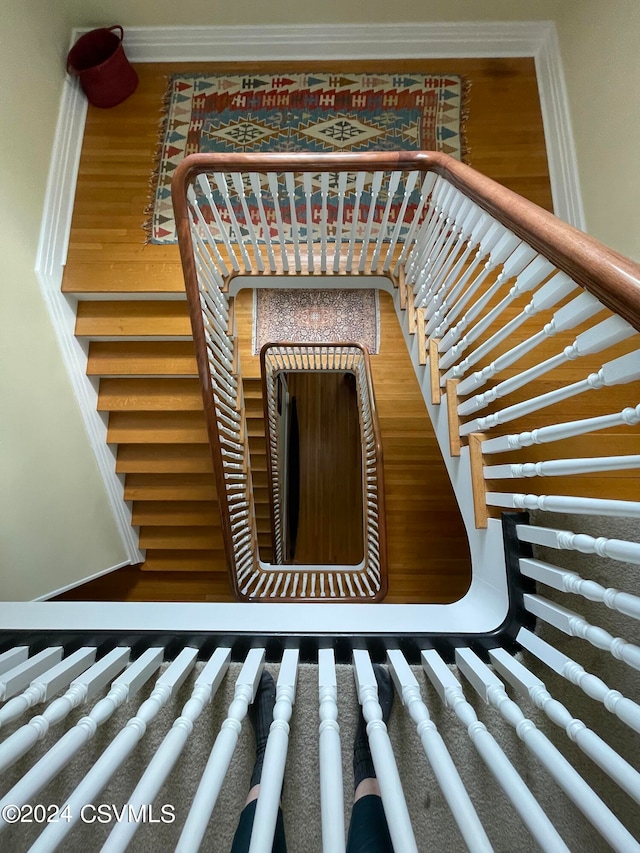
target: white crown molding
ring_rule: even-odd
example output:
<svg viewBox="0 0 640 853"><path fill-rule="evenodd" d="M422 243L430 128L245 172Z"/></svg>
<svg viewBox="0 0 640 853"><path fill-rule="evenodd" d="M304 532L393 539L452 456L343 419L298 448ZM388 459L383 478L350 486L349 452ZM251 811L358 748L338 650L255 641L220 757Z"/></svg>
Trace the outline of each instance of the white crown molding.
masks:
<svg viewBox="0 0 640 853"><path fill-rule="evenodd" d="M350 24L206 26L200 27L130 27L125 34L125 46L130 59L137 62L327 59L334 58L422 58L531 56L531 45L539 41L546 22L417 22L392 24Z"/></svg>
<svg viewBox="0 0 640 853"><path fill-rule="evenodd" d="M553 22L437 22L382 25L295 25L191 27L128 27L124 40L128 56L134 62L222 61L336 59L452 58L530 56L535 57L555 213L578 228L585 228L569 110L556 30ZM96 409L96 391L86 374L87 355L74 335L75 305L60 290L66 258L86 111L86 100L74 77L65 79L53 148L36 264L36 272L109 499L128 561L135 564L143 559L131 521L131 509L124 500L123 484L115 471L114 457L106 441L106 425ZM87 29L75 29L72 35L72 43Z"/></svg>
<svg viewBox="0 0 640 853"><path fill-rule="evenodd" d="M61 290L62 280L68 245L75 192L87 107L86 99L82 93L76 79L68 77L64 83L49 172L35 270L60 348L63 360L82 414L84 425L104 483L113 515L129 565L141 562L144 556L139 550L136 531L132 526L131 509L125 501L123 484L116 472L114 456L107 442L107 427L97 409L97 393L86 373L88 356L74 334L75 320L75 300L65 297Z"/></svg>

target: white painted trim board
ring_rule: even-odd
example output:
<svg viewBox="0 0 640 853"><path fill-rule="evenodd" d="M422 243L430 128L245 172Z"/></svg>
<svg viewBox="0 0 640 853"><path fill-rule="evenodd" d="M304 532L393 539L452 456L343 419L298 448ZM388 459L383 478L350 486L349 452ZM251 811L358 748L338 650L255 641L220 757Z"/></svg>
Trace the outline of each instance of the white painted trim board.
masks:
<svg viewBox="0 0 640 853"><path fill-rule="evenodd" d="M130 59L135 62L224 61L360 58L378 59L534 56L536 64L554 202L558 215L578 227L583 227L582 207L568 105L555 25L551 22L436 22L383 25L294 25L194 27L133 27L126 30L125 45ZM122 544L132 565L143 559L131 521L131 509L124 500L123 483L115 471L114 456L106 442L106 425L96 409L96 390L86 375L86 353L74 336L75 302L62 294L60 288L65 264L87 103L74 78L67 78L64 85L53 149L35 270L43 293L109 499ZM71 42L88 30L74 29Z"/></svg>

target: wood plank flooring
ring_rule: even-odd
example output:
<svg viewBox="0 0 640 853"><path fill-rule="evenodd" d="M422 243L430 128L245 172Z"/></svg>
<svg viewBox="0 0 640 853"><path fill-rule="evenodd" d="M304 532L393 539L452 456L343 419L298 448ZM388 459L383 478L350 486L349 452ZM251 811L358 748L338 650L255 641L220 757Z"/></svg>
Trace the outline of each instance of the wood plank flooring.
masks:
<svg viewBox="0 0 640 853"><path fill-rule="evenodd" d="M289 394L295 398L299 429L299 521L294 563L307 564L357 565L364 559L362 454L356 386L353 375L330 373L294 374L288 376Z"/></svg>
<svg viewBox="0 0 640 853"><path fill-rule="evenodd" d="M221 64L137 65L141 86L124 104L106 112L89 107L82 154L63 291L79 300L77 334L89 343L89 375L100 378L99 409L110 414L110 440L118 444L117 470L126 476L126 494L151 546L142 570L130 568L88 585L76 597L200 600L230 595L217 542L206 541L193 533L203 519L219 517L204 434L177 247L144 245L143 224L166 76L177 71L239 71L236 63ZM402 534L393 547L393 561L402 571L387 601L440 601L457 599L469 581L461 567L456 575L444 561L426 584L424 568L425 555L434 552L429 537L441 532L450 544L462 535L453 520L457 510L437 494L435 468L442 465L420 400L403 404L384 384L404 395L413 375L403 343L374 381L388 431L384 450L389 466L388 526ZM551 197L533 59L467 60L286 63L289 70L380 71L425 71L462 74L472 81L467 137L472 165L549 210ZM241 70L252 73L283 68L281 64L243 63ZM399 330L390 303L383 308L383 322ZM433 460L416 470L416 452L421 459L434 451ZM185 548L183 544L191 533L201 548ZM204 578L217 578L205 592Z"/></svg>

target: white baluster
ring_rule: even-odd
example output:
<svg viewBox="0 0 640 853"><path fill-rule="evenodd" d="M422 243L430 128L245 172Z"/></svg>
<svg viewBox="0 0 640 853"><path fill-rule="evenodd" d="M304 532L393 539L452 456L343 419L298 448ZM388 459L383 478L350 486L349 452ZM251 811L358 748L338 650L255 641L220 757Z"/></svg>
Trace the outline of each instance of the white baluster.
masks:
<svg viewBox="0 0 640 853"><path fill-rule="evenodd" d="M471 208L462 222L461 229L457 245L463 247L461 253L452 252L447 261L436 273L426 269L421 271L416 286L417 292L415 302L415 307L427 306L427 313L430 317L439 306L447 292L461 276L469 258L488 229L493 221L483 210L472 203ZM471 267L479 263L479 257L477 253ZM465 272L465 276L473 274Z"/></svg>
<svg viewBox="0 0 640 853"><path fill-rule="evenodd" d="M552 307L578 287L565 273L558 273L534 293L532 299L514 319L509 321L486 341L474 350L457 366L456 375L460 376L504 341L508 340L515 331L529 318ZM458 386L458 395L463 396L485 384L491 377L513 364L558 331L558 311L539 332L506 352L481 370L462 380ZM573 325L566 328L572 328L577 316L586 319L604 309L601 303L589 293L583 293L562 308L563 314ZM581 305L585 310L579 311Z"/></svg>
<svg viewBox="0 0 640 853"><path fill-rule="evenodd" d="M344 821L342 764L338 718L337 689L334 654L332 649L320 649L318 653L319 688L319 715L320 719L319 738L320 795L321 803L322 829L322 841L324 853L342 853L345 849L345 828Z"/></svg>
<svg viewBox="0 0 640 853"><path fill-rule="evenodd" d="M213 214L215 222L228 254L228 257L234 271L239 272L240 268L227 228L222 220L213 196L211 186L206 175L202 174L197 177L197 182L202 192L206 197ZM224 275L228 275L228 271L224 262L221 265L221 270ZM193 204L197 204L197 199Z"/></svg>
<svg viewBox="0 0 640 853"><path fill-rule="evenodd" d="M640 734L640 706L622 695L619 691L611 689L598 677L585 671L583 667L525 628L521 628L516 638L517 642L542 661L560 675L579 687L590 697L602 703L607 710L615 715L627 725Z"/></svg>
<svg viewBox="0 0 640 853"><path fill-rule="evenodd" d="M417 240L416 245L408 260L406 268L406 281L414 291L421 287L425 274L425 270L430 268L439 269L438 259L448 240L452 224L465 198L453 186L444 182L440 182L435 185L431 200L431 211L429 219L424 222Z"/></svg>
<svg viewBox="0 0 640 853"><path fill-rule="evenodd" d="M175 853L194 853L199 849L233 755L241 729L241 725L247 713L248 706L254 700L264 664L265 650L256 648L249 651L239 675L236 681L233 700L229 707L227 716L216 739L201 779L179 840Z"/></svg>
<svg viewBox="0 0 640 853"><path fill-rule="evenodd" d="M436 174L432 172L428 172L422 178L422 182L420 192L420 198L405 237L402 251L397 259L394 269L394 275L398 276L400 268L404 263L411 250L416 233L420 227L421 218L427 201L437 179ZM404 224L404 218L406 206L405 201L409 201L406 192L405 197L398 221L400 225ZM397 240L397 234L393 236ZM393 245L394 239L391 240Z"/></svg>
<svg viewBox="0 0 640 853"><path fill-rule="evenodd" d="M640 421L640 404L634 408L628 407L617 413L556 424L516 434L511 434L488 440L482 442L482 451L489 454L509 451L538 444L542 444L574 437L584 434L621 425L637 425Z"/></svg>
<svg viewBox="0 0 640 853"><path fill-rule="evenodd" d="M626 518L640 518L640 502L634 502L618 500L606 500L565 496L503 493L487 492L485 496L486 503L490 505L519 509L540 510L582 515L596 515Z"/></svg>
<svg viewBox="0 0 640 853"><path fill-rule="evenodd" d="M430 716L427 708L422 700L418 683L400 650L389 650L387 656L390 670L397 691L412 720L416 723L418 734L432 769L467 847L471 853L490 853L493 849L444 742Z"/></svg>
<svg viewBox="0 0 640 853"><path fill-rule="evenodd" d="M549 719L564 730L568 738L573 742L637 802L640 802L640 773L636 770L582 721L573 717L565 706L551 696L542 681L531 673L528 669L505 650L498 648L489 651L491 661L495 669L518 691L546 714Z"/></svg>
<svg viewBox="0 0 640 853"><path fill-rule="evenodd" d="M286 239L279 193L278 175L275 173L268 173L267 177L269 188L273 203L278 237L278 242L283 273L289 272L289 266L286 248Z"/></svg>
<svg viewBox="0 0 640 853"><path fill-rule="evenodd" d="M613 588L607 588L591 580L585 580L577 573L558 568L542 561L531 558L520 558L519 563L521 573L551 587L561 591L580 595L588 600L604 603L608 607L636 619L640 619L640 597L621 592ZM552 531L557 533L561 531Z"/></svg>
<svg viewBox="0 0 640 853"><path fill-rule="evenodd" d="M321 191L321 217L320 226L321 248L321 256L320 273L327 273L327 239L328 217L328 203L329 181L329 174L325 172L320 173Z"/></svg>
<svg viewBox="0 0 640 853"><path fill-rule="evenodd" d="M422 300L426 300L425 313L429 321L428 328L429 335L442 320L459 295L470 282L485 259L504 231L503 227L493 219L490 215L483 211L480 218L471 235L469 248L478 248L471 262L463 272L459 261L436 292L434 284L425 294ZM488 273L486 269L480 271L477 277L485 278Z"/></svg>
<svg viewBox="0 0 640 853"><path fill-rule="evenodd" d="M260 787L254 820L249 853L270 853L272 848L284 775L289 736L289 723L295 698L298 669L298 649L286 649L283 655L276 688L276 702L266 747Z"/></svg>
<svg viewBox="0 0 640 853"><path fill-rule="evenodd" d="M93 647L82 647L45 672L34 679L26 690L8 701L0 711L0 727L20 716L35 705L47 702L58 692L69 685L69 683L94 662L97 649Z"/></svg>
<svg viewBox="0 0 640 853"><path fill-rule="evenodd" d="M114 681L108 694L95 705L91 712L65 733L58 741L13 787L3 798L1 805L11 804L22 805L44 788L94 735L98 727L108 720L117 708L135 694L161 662L164 649L150 649L128 668L123 675ZM126 648L117 648L105 656L74 683L64 696L54 701L41 716L33 718L28 725L14 733L14 760L24 754L37 740L45 737L50 727L64 719L74 708L96 695L114 675L123 669L127 662L130 650ZM0 818L0 831L7 826ZM14 761L8 761L7 766Z"/></svg>
<svg viewBox="0 0 640 853"><path fill-rule="evenodd" d="M532 525L517 525L516 530L519 540L557 549L575 550L587 554L593 554L624 562L640 564L640 544L623 540L611 539L604 537L595 538L586 534L576 534L570 531L554 529ZM612 603L606 606L613 607Z"/></svg>
<svg viewBox="0 0 640 853"><path fill-rule="evenodd" d="M596 373L591 374L582 380L524 401L482 418L478 418L464 424L460 430L460 435L467 435L472 432L483 431L539 410L584 392L621 384L627 384L640 378L640 350L636 350L607 363Z"/></svg>
<svg viewBox="0 0 640 853"><path fill-rule="evenodd" d="M192 215L194 215L194 226L196 220L205 235L205 238L223 275L227 276L229 272L228 268L220 253L215 239L212 234L209 226L205 219L197 199L195 191L193 187L189 187L187 191L187 197L191 207ZM199 238L197 227L193 227L191 232L193 237ZM199 176L205 180L204 176Z"/></svg>
<svg viewBox="0 0 640 853"><path fill-rule="evenodd" d="M453 192L453 188L438 176L435 181L424 219L418 230L413 247L409 253L405 265L405 280L412 285L417 273L421 272L424 260L428 254L429 247L441 232L444 217L443 208L443 201Z"/></svg>
<svg viewBox="0 0 640 853"><path fill-rule="evenodd" d="M18 646L10 649L0 655L0 675L1 675L27 660L29 652L29 646Z"/></svg>
<svg viewBox="0 0 640 853"><path fill-rule="evenodd" d="M555 603L533 594L524 594L524 603L527 610L570 636L578 637L585 640L595 647L607 651L615 658L622 661L633 668L640 670L640 647L619 638L615 638L602 628L590 624L580 615Z"/></svg>
<svg viewBox="0 0 640 853"><path fill-rule="evenodd" d="M118 769L135 748L161 710L179 690L194 665L197 655L197 649L184 648L158 680L149 698L142 703L135 717L131 718L98 759L67 799L60 810L69 813L71 819L48 824L31 848L32 853L48 853L60 844L80 818L83 805L93 802Z"/></svg>
<svg viewBox="0 0 640 853"><path fill-rule="evenodd" d="M341 254L344 224L344 206L348 173L342 170L338 175L338 184L337 188L338 198L338 203L335 227L336 227L334 250L333 270L336 274L340 269Z"/></svg>
<svg viewBox="0 0 640 853"><path fill-rule="evenodd" d="M215 173L214 177L218 190L223 197L226 211L229 216L232 232L235 236L235 240L231 243L239 248L244 266L247 273L251 271L251 263L244 244L244 238L242 232L242 228L237 219L233 206L231 202L229 190L225 175L222 173Z"/></svg>
<svg viewBox="0 0 640 853"><path fill-rule="evenodd" d="M492 705L515 730L518 736L554 779L559 786L614 850L624 853L634 850L640 850L640 846L617 818L560 752L536 726L531 720L526 718L517 704L509 698L500 679L469 649L456 649L456 664L486 704Z"/></svg>
<svg viewBox="0 0 640 853"><path fill-rule="evenodd" d="M380 789L383 806L394 850L405 853L418 852L393 752L379 702L377 683L368 652L361 650L353 650L354 673L359 701L361 705L374 766Z"/></svg>
<svg viewBox="0 0 640 853"><path fill-rule="evenodd" d="M138 813L140 808L153 803L182 752L197 720L200 716L205 706L210 703L227 671L231 653L230 649L218 648L204 667L196 680L191 697L184 706L181 713L163 740L128 800L128 805ZM136 820L117 823L102 848L101 853L117 853L126 849L140 825Z"/></svg>
<svg viewBox="0 0 640 853"><path fill-rule="evenodd" d="M391 235L389 244L382 270L384 272L388 272L394 255L402 227L406 224L404 218L409 201L420 173L415 171L405 174L403 200L402 200L395 226ZM435 178L432 173L428 173L427 177Z"/></svg>
<svg viewBox="0 0 640 853"><path fill-rule="evenodd" d="M387 200L375 242L375 248L371 264L371 273L378 272L378 267L379 259L383 244L387 234L389 216L395 198L402 172L396 171L391 173L386 186Z"/></svg>
<svg viewBox="0 0 640 853"><path fill-rule="evenodd" d="M358 269L360 273L364 273L367 258L372 227L377 205L377 200L382 184L383 172L377 171L373 173L373 179L370 188L370 198L367 219L363 239L361 244L360 259Z"/></svg>
<svg viewBox="0 0 640 853"><path fill-rule="evenodd" d="M459 682L435 650L422 651L422 661L424 669L437 691L443 704L452 710L466 729L477 751L512 804L526 827L544 851L567 851L568 849L552 824L536 800L499 745L483 724L478 719L473 707L467 702Z"/></svg>
<svg viewBox="0 0 640 853"><path fill-rule="evenodd" d="M314 225L313 221L312 200L313 191L311 181L311 174L308 172L303 172L303 188L305 200L305 206L306 214L305 218L307 249L307 256L308 272L315 273L313 243L313 235Z"/></svg>
<svg viewBox="0 0 640 853"><path fill-rule="evenodd" d="M577 336L572 345L568 346L560 353L502 382L483 393L464 402L458 408L458 414L464 416L476 411L539 378L552 370L562 366L565 362L602 351L636 334L636 330L622 318L613 316Z"/></svg>
<svg viewBox="0 0 640 853"><path fill-rule="evenodd" d="M521 274L527 266L536 256L536 251L525 243L520 243L504 262L503 268L493 284L480 296L464 314L458 323L447 332L438 344L438 350L443 353L448 352L460 338L461 334L499 292L507 281ZM509 241L505 239L506 251L517 242L513 235Z"/></svg>
<svg viewBox="0 0 640 853"><path fill-rule="evenodd" d="M627 456L614 456L550 460L533 463L518 463L502 465L484 466L483 473L485 479L520 478L555 476L568 476L587 473L596 473L604 471L629 470L640 467L640 455L631 455Z"/></svg>
<svg viewBox="0 0 640 853"><path fill-rule="evenodd" d="M285 173L285 182L289 204L289 209L292 231L296 274L300 273L302 269L300 251L300 239L299 226L297 220L296 207L295 176L291 173Z"/></svg>
<svg viewBox="0 0 640 853"><path fill-rule="evenodd" d="M249 179L251 188L256 200L262 230L263 238L262 238L267 250L270 271L275 273L277 270L272 245L271 230L268 223L263 200L261 182L261 176L255 173L249 173Z"/></svg>
<svg viewBox="0 0 640 853"><path fill-rule="evenodd" d="M352 218L350 224L348 249L345 269L347 273L352 273L352 268L355 245L358 228L359 211L366 178L366 173L362 172L356 173L355 195L353 205Z"/></svg>
<svg viewBox="0 0 640 853"><path fill-rule="evenodd" d="M256 269L260 272L264 272L264 265L257 239L256 231L246 199L244 180L243 175L236 173L232 173L231 178L234 190L240 202L245 222L245 229L253 248L256 265ZM260 196L260 189L258 189L258 196Z"/></svg>
<svg viewBox="0 0 640 853"><path fill-rule="evenodd" d="M432 261L427 260L426 268L420 273L420 279L422 283L418 288L418 282L414 287L415 298L414 305L419 307L427 292L436 290L459 259L461 247L470 235L472 227L480 218L480 210L475 207L473 202L460 193L457 193L447 218L449 225L448 234L446 229L437 247L434 247ZM428 267L428 274L424 275Z"/></svg>
<svg viewBox="0 0 640 853"><path fill-rule="evenodd" d="M430 320L427 327L428 333L442 339L454 321L459 315L471 298L475 295L486 279L491 271L502 265L515 250L521 241L517 237L500 226L498 229L490 229L485 240L485 246L490 246L489 256L482 270L455 302L450 298L451 309L445 313L441 310L439 314L439 322L435 322L436 315ZM499 277L500 281L504 280Z"/></svg>
<svg viewBox="0 0 640 853"><path fill-rule="evenodd" d="M467 348L491 326L510 304L524 293L535 289L555 268L542 256L538 255L525 269L518 274L515 283L497 305L492 309L480 320L456 343L447 352L443 352L439 362L442 369L449 368ZM470 361L476 361L473 355L450 372L446 378L457 378L465 372ZM525 248L526 244L522 244L521 249ZM525 317L519 322L524 322Z"/></svg>
<svg viewBox="0 0 640 853"><path fill-rule="evenodd" d="M8 669L0 678L0 700L5 700L21 691L34 679L39 676L62 659L63 648L59 646L46 649Z"/></svg>

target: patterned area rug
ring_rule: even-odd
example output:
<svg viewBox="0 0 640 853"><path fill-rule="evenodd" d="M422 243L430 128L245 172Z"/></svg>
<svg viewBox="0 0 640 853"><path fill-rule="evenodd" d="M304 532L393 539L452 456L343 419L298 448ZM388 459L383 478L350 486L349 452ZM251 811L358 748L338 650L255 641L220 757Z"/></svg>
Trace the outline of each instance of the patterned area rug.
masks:
<svg viewBox="0 0 640 853"><path fill-rule="evenodd" d="M257 355L265 343L283 341L306 343L343 342L356 342L366 346L370 354L377 354L379 347L379 310L377 289L338 289L324 290L274 289L260 288L254 290L253 354Z"/></svg>
<svg viewBox="0 0 640 853"><path fill-rule="evenodd" d="M152 215L145 225L149 242L156 244L176 242L170 193L171 178L176 167L185 155L198 152L349 152L411 150L439 150L462 160L465 153L464 123L468 83L456 75L394 74L361 74L296 73L279 75L237 76L201 74L175 75L171 78L166 97L166 111L158 154L158 164L152 178L153 200L148 211Z"/></svg>

